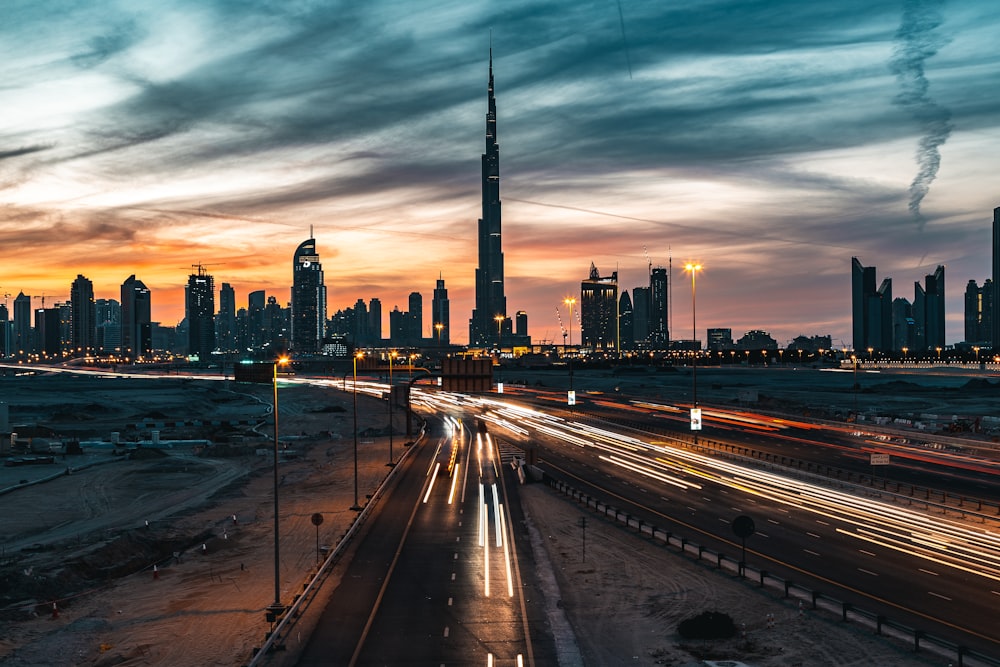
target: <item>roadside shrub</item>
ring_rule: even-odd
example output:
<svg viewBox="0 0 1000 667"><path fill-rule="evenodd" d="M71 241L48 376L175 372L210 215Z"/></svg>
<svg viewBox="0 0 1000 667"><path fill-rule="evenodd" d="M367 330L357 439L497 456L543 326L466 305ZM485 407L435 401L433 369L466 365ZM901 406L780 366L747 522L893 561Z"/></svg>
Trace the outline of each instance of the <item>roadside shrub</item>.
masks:
<svg viewBox="0 0 1000 667"><path fill-rule="evenodd" d="M706 611L684 620L678 626L678 633L685 639L723 639L730 638L736 635L737 631L734 621L728 614L716 611Z"/></svg>

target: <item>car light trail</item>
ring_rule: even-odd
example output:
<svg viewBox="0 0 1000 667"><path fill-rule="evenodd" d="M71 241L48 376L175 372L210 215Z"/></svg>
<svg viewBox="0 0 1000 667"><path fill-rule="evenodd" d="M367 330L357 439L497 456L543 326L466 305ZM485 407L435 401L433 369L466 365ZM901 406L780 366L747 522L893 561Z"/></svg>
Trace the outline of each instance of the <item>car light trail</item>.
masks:
<svg viewBox="0 0 1000 667"><path fill-rule="evenodd" d="M459 480L459 474L460 464L456 462L455 464L454 471L452 477L452 481L448 498L448 503L449 505L453 504L454 499L457 488L458 478Z"/></svg>
<svg viewBox="0 0 1000 667"><path fill-rule="evenodd" d="M511 567L510 548L509 541L505 540L503 545L504 549L504 554L507 582L508 596L512 598L514 594L513 585L513 580ZM505 514L502 506L498 506L498 515L499 523L502 527L504 533L506 534L507 528Z"/></svg>
<svg viewBox="0 0 1000 667"><path fill-rule="evenodd" d="M430 478L427 487L427 489L422 501L425 505L427 503L432 490L440 468L440 463L436 463L434 469L433 473Z"/></svg>

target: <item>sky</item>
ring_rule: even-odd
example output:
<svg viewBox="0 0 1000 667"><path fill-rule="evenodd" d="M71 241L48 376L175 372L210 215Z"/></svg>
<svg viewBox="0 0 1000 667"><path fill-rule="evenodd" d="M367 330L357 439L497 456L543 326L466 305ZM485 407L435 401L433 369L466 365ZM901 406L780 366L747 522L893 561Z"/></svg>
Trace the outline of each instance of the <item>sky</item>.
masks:
<svg viewBox="0 0 1000 667"><path fill-rule="evenodd" d="M593 262L603 276L617 270L622 290L647 284L648 265L672 267L671 338L691 338L695 304L699 339L713 327L768 331L782 346L795 336L830 335L836 347L851 346L850 266L853 255L893 281L893 295L913 300L913 283L946 265L947 343L962 341L964 285L989 278L992 211L1000 202L1000 40L1000 4L991 0L841 0L824 3L783 0L614 1L284 0L110 1L4 0L0 32L0 291L65 302L77 273L93 280L97 298L119 298L121 283L133 273L152 290L153 319L169 326L183 318L183 286L197 264L235 289L238 307L254 289L289 301L293 252L313 232L326 276L329 313L378 297L386 319L394 306L407 311L409 292L423 293L425 335L431 338L430 301L439 275L449 288L452 342L467 342L474 292L489 53L492 44L497 103L507 311L525 310L534 342L562 340L566 296L577 296ZM703 265L694 291L682 265L692 260Z"/></svg>

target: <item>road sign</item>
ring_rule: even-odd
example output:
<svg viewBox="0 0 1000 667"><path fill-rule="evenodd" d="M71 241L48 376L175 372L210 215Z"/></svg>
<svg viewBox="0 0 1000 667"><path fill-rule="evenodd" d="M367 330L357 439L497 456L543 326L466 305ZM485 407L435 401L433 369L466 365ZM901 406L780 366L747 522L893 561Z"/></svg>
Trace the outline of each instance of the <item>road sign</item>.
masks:
<svg viewBox="0 0 1000 667"><path fill-rule="evenodd" d="M872 453L870 456L870 464L874 466L875 465L886 465L890 464L890 455L886 454L882 454Z"/></svg>
<svg viewBox="0 0 1000 667"><path fill-rule="evenodd" d="M690 430L694 431L698 431L702 430L702 412L700 408L692 408L690 412L690 418L691 428Z"/></svg>

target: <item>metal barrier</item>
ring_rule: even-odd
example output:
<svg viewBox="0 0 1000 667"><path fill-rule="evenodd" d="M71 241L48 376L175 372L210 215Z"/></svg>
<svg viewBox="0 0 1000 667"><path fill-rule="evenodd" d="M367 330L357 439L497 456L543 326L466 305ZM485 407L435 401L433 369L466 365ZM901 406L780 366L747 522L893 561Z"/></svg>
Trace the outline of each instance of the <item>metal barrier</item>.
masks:
<svg viewBox="0 0 1000 667"><path fill-rule="evenodd" d="M745 578L758 580L760 586L779 589L787 599L798 599L800 612L806 602L812 610L822 610L840 617L842 621L858 623L869 628L877 635L911 643L915 652L926 649L948 659L955 659L958 667L1000 667L1000 658L987 655L956 643L856 606L852 603L835 598L744 563L741 573L739 560L695 543L684 537L642 521L563 482L545 475L545 482L553 488L599 514L662 543L665 547L676 547L681 554L693 556L699 561L708 560L719 570L725 569Z"/></svg>

